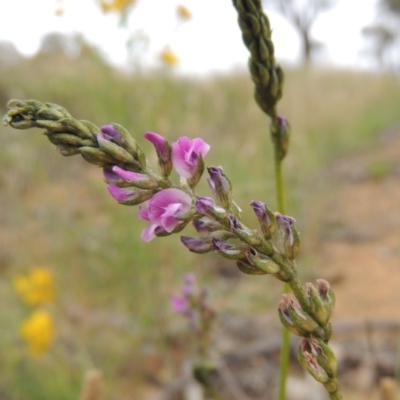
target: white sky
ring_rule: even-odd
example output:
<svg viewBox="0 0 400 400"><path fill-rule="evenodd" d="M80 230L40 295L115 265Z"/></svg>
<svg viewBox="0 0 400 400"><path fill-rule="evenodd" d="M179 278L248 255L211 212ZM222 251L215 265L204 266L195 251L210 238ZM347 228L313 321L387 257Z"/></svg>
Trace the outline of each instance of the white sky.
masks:
<svg viewBox="0 0 400 400"><path fill-rule="evenodd" d="M137 32L145 33L150 39L148 47L141 59L147 64L157 63L157 55L165 46L169 46L180 58L179 71L200 73L212 71L223 71L247 64L248 52L243 45L237 24L236 13L230 0L139 0L132 13L127 29L119 28L117 15L102 15L94 0L0 0L0 41L5 40L12 41L23 54L33 54L38 48L43 35L51 31L67 33L81 32L90 43L100 46L106 55L115 63L123 63L126 59L126 41L130 34ZM319 58L325 63L354 68L366 66L366 60L359 55L363 45L361 34L362 27L373 21L376 0L339 0L339 5L334 9L320 16L313 30L314 37L327 45ZM294 29L278 14L269 12L272 27L277 60L295 63L299 58L299 40ZM193 15L193 19L185 23L178 23L174 9L179 4L185 5ZM54 12L60 1L65 11L63 16L57 17Z"/></svg>

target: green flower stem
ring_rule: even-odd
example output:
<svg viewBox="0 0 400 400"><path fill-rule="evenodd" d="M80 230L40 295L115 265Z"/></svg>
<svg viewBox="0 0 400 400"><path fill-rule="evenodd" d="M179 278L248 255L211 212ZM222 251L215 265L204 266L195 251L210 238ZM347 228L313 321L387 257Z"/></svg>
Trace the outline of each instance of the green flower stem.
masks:
<svg viewBox="0 0 400 400"><path fill-rule="evenodd" d="M280 370L279 391L278 400L286 400L286 386L290 355L290 331L282 325L282 344L280 356ZM277 209L281 214L285 214L285 206L283 177L282 166L282 159L280 156L279 150L277 145L274 145L274 152L275 176L276 191ZM284 283L284 293L290 292L290 287L289 283Z"/></svg>

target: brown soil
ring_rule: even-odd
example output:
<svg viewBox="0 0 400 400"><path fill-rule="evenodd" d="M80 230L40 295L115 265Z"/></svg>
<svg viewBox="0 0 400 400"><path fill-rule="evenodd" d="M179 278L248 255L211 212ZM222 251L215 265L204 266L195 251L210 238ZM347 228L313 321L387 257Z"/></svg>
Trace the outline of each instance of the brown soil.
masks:
<svg viewBox="0 0 400 400"><path fill-rule="evenodd" d="M354 321L390 319L400 321L400 130L392 130L381 134L374 149L337 160L323 178L328 180L329 191L323 190L316 198L317 212L313 208L317 237L315 243L316 265L320 264L328 279L332 282L337 298L334 320L345 319Z"/></svg>

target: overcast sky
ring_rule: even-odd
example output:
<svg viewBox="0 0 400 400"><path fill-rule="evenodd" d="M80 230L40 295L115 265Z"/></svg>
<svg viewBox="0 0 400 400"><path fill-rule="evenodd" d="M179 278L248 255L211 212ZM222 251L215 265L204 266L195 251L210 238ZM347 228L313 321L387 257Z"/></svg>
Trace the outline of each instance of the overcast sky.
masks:
<svg viewBox="0 0 400 400"><path fill-rule="evenodd" d="M33 54L38 48L43 35L49 32L59 32L66 33L81 32L90 43L100 46L104 53L115 63L123 63L126 59L126 41L132 33L148 36L149 40L147 50L142 57L145 63L154 65L157 60L157 55L165 46L169 46L180 58L179 71L201 73L211 71L224 71L247 63L248 53L241 41L240 31L237 25L236 13L230 0L139 0L132 13L129 22L128 29L119 28L117 15L103 15L93 0L0 0L0 40L12 41L23 54ZM363 45L361 31L362 27L373 21L376 0L339 0L339 5L327 13L320 16L313 30L314 37L327 45L319 58L325 63L354 68L365 66L367 61L360 55ZM280 15L269 11L278 61L295 62L299 60L300 43L295 31ZM185 23L179 23L174 10L178 4L184 5L193 13L193 19ZM60 3L64 10L63 16L56 16L55 11Z"/></svg>

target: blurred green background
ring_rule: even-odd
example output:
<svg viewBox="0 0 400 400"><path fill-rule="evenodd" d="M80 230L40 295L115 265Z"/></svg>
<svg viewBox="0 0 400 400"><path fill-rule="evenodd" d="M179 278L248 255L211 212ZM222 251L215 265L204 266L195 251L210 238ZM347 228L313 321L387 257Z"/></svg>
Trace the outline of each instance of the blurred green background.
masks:
<svg viewBox="0 0 400 400"><path fill-rule="evenodd" d="M212 255L198 256L188 253L176 236L143 243L139 235L145 224L137 218L137 208L118 205L108 194L100 169L83 161L79 156L62 158L39 130L19 131L1 125L0 170L0 292L1 300L0 323L2 330L0 337L0 398L17 400L78 399L84 372L95 367L102 370L105 378L105 399L142 399L151 374L157 375L162 383L177 376L170 338L181 323L180 318L172 313L168 301L170 294L177 291L186 272L194 272L210 290L211 300L218 312L242 315L260 315L275 309L282 286L272 278L235 275L235 265ZM256 227L249 203L254 199L262 200L275 210L272 150L268 130L269 121L256 106L252 95L253 85L246 71L198 78L179 77L167 69L130 73L122 72L106 65L95 51L87 46L79 58L71 59L62 53L40 54L10 67L0 64L0 114L6 113L6 101L11 98L34 99L61 104L79 119L87 119L99 125L115 122L127 127L155 165L156 159L152 146L142 138L145 131L161 133L171 142L183 135L203 138L212 146L206 158L206 165L221 165L232 181L234 198L242 208L245 222ZM284 165L288 213L297 219L305 250L312 249L312 232L304 217L306 210L312 207L313 192L320 190L312 182L337 157L361 148L372 148L381 130L399 123L400 90L398 81L393 76L340 70L286 68L285 96L279 105L279 112L290 120L292 128L291 147ZM48 353L40 357L30 357L19 335L19 326L29 311L19 300L12 287L13 276L43 265L54 273L57 286L57 300L52 312L56 321L57 339ZM312 252L300 259L304 277L312 273ZM209 195L206 185L201 184L200 194Z"/></svg>

